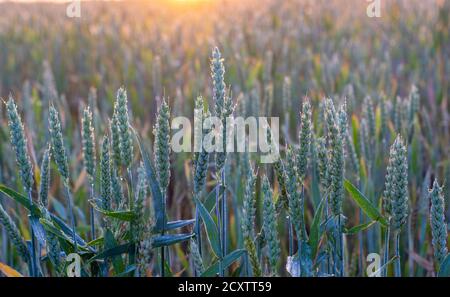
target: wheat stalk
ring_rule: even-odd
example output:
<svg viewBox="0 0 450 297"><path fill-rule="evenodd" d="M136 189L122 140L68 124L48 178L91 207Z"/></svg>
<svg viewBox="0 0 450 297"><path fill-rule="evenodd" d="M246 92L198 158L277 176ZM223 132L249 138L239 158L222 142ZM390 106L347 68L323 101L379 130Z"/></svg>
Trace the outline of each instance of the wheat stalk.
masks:
<svg viewBox="0 0 450 297"><path fill-rule="evenodd" d="M430 222L432 235L432 242L434 251L434 255L437 265L437 270L439 270L440 265L448 253L447 244L447 225L445 221L445 203L444 198L442 192L444 188L440 187L436 179L433 184L433 188L429 192L429 198L431 202L430 218Z"/></svg>

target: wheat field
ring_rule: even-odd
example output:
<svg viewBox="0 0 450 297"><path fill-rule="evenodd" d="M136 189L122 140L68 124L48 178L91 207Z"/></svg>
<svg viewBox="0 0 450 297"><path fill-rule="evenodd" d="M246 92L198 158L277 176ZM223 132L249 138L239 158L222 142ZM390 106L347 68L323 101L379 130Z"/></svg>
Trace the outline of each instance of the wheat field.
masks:
<svg viewBox="0 0 450 297"><path fill-rule="evenodd" d="M0 276L64 277L238 276L347 277L390 276L449 276L448 235L450 212L450 106L450 1L383 1L379 18L367 16L368 1L358 1L350 6L343 0L247 0L81 2L81 17L67 17L65 3L0 3L0 196ZM181 116L193 121L195 112L217 117L222 124L229 117L274 117L279 119L279 140L275 143L271 129L264 131L270 144L278 145L280 158L270 163L261 163L261 152L206 151L174 152L173 135L177 133L172 120ZM216 134L228 135L224 125Z"/></svg>

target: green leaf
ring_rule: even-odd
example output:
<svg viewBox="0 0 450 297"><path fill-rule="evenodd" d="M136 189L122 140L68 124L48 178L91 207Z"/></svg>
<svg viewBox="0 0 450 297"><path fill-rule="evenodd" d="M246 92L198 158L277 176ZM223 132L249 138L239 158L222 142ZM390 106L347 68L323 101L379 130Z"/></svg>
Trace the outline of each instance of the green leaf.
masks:
<svg viewBox="0 0 450 297"><path fill-rule="evenodd" d="M53 206L53 208L58 216L62 218L63 220L67 220L67 213L64 205L57 199L51 199L51 202Z"/></svg>
<svg viewBox="0 0 450 297"><path fill-rule="evenodd" d="M39 222L43 227L45 231L53 234L57 237L61 245L61 246L66 253L70 253L74 251L74 246L73 242L72 237L67 235L50 221L45 219L46 218L41 218L40 217ZM78 244L79 252L83 251L87 251L92 252L91 250L86 249L86 247Z"/></svg>
<svg viewBox="0 0 450 297"><path fill-rule="evenodd" d="M220 186L218 184L217 186L213 188L214 189L210 191L206 197L204 204L204 207L210 212L215 208L216 202L216 188ZM219 192L222 193L222 191ZM219 195L221 195L220 193Z"/></svg>
<svg viewBox="0 0 450 297"><path fill-rule="evenodd" d="M353 199L359 206L367 216L369 216L372 220L380 222L384 227L388 227L388 223L387 221L381 214L376 207L372 205L370 201L355 187L349 180L345 179L344 184L344 186L349 193L350 195Z"/></svg>
<svg viewBox="0 0 450 297"><path fill-rule="evenodd" d="M133 221L136 217L135 213L132 211L110 211L103 209L99 208L95 203L91 202L91 204L94 208L97 211L103 214L104 215L109 217L118 219L122 221L129 221L127 222Z"/></svg>
<svg viewBox="0 0 450 297"><path fill-rule="evenodd" d="M86 263L89 264L96 260L110 258L114 256L134 251L135 246L134 243L124 243L126 244L119 245L104 251L100 253L89 259L90 260Z"/></svg>
<svg viewBox="0 0 450 297"><path fill-rule="evenodd" d="M99 237L87 243L88 246L93 246L102 245L104 240L104 238L103 237Z"/></svg>
<svg viewBox="0 0 450 297"><path fill-rule="evenodd" d="M70 238L72 238L72 229L63 221L58 217L55 215L50 213L51 218L54 225L60 228L62 232ZM85 247L87 246L87 243L76 233L75 235L78 246ZM93 250L92 247L88 247L88 249L92 252L94 252L94 248Z"/></svg>
<svg viewBox="0 0 450 297"><path fill-rule="evenodd" d="M39 218L35 216L29 215L29 221L34 232L36 238L40 245L44 246L46 241L46 236L45 231L42 225L39 221Z"/></svg>
<svg viewBox="0 0 450 297"><path fill-rule="evenodd" d="M173 277L173 273L171 268L167 261L164 261L165 273L165 277Z"/></svg>
<svg viewBox="0 0 450 297"><path fill-rule="evenodd" d="M115 275L115 277L125 277L130 276L130 273L136 270L136 265L132 264L134 265L131 265L127 266L127 267L124 271L120 273Z"/></svg>
<svg viewBox="0 0 450 297"><path fill-rule="evenodd" d="M42 218L38 220L42 225L46 231L51 233L60 239L68 242L72 245L73 245L73 241L71 237L70 237L65 234L50 221L47 220L43 218Z"/></svg>
<svg viewBox="0 0 450 297"><path fill-rule="evenodd" d="M170 234L158 236L153 237L153 247L169 246L189 239L195 234L192 233L188 233L190 234Z"/></svg>
<svg viewBox="0 0 450 297"><path fill-rule="evenodd" d="M118 246L118 244L112 233L109 229L106 229L106 230L104 234L104 246L105 250L108 250L114 248ZM124 264L122 258L119 256L121 255L117 255L112 257L112 263L116 274L119 274L124 271Z"/></svg>
<svg viewBox="0 0 450 297"><path fill-rule="evenodd" d="M33 201L31 205L30 206L30 202L28 198L21 194L9 188L2 184L0 184L0 191L23 206L31 212L31 214L37 217L42 217L42 213L39 207Z"/></svg>
<svg viewBox="0 0 450 297"><path fill-rule="evenodd" d="M314 207L315 211L320 206L316 203L319 203L320 205L321 198L319 186L319 180L317 171L318 171L317 167L318 166L314 165L314 169L312 177L311 188L312 195Z"/></svg>
<svg viewBox="0 0 450 297"><path fill-rule="evenodd" d="M312 258L315 259L318 248L319 241L320 237L320 223L321 221L324 204L326 197L324 197L319 204L317 211L315 213L312 224L310 230L309 245L311 246L312 252Z"/></svg>
<svg viewBox="0 0 450 297"><path fill-rule="evenodd" d="M192 219L188 220L180 220L168 222L166 225L165 230L168 231L180 228L193 224L195 221L195 219Z"/></svg>
<svg viewBox="0 0 450 297"><path fill-rule="evenodd" d="M247 251L244 249L237 249L225 256L222 261L222 265L223 269L227 268L229 266L244 254ZM205 270L201 276L204 277L209 277L216 276L217 273L219 273L219 261L217 261Z"/></svg>
<svg viewBox="0 0 450 297"><path fill-rule="evenodd" d="M144 165L152 196L153 204L156 220L154 229L157 233L164 230L165 212L163 201L163 197L159 186L151 160L147 151L143 145L137 132L131 126L131 128L136 139L140 150Z"/></svg>
<svg viewBox="0 0 450 297"><path fill-rule="evenodd" d="M9 188L2 184L0 184L0 192L4 193L8 197L12 199L20 204L30 211L32 215L40 219L44 217L40 207L34 201L31 206L28 198L21 194ZM64 221L55 215L50 213L51 218L54 224L60 228L62 232L70 237L72 236L72 229L65 224ZM78 245L84 247L88 244L76 233L76 240ZM69 242L72 243L72 241Z"/></svg>
<svg viewBox="0 0 450 297"><path fill-rule="evenodd" d="M440 268L438 273L438 277L450 277L450 254L447 254L447 255L444 259L440 265Z"/></svg>
<svg viewBox="0 0 450 297"><path fill-rule="evenodd" d="M350 235L356 234L369 228L376 223L376 221L372 221L367 223L366 223L355 226L349 229L345 229L345 234Z"/></svg>
<svg viewBox="0 0 450 297"><path fill-rule="evenodd" d="M209 212L204 206L198 199L194 197L195 202L199 211L199 213L205 225L208 239L215 254L218 258L221 258L221 251L219 239L219 235L217 226L214 221Z"/></svg>

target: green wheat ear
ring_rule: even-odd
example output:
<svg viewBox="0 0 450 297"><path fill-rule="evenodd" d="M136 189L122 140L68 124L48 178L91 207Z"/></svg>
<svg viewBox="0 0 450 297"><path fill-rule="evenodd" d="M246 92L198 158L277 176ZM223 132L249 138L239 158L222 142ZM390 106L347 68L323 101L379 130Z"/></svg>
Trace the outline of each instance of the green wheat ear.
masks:
<svg viewBox="0 0 450 297"><path fill-rule="evenodd" d="M120 154L122 163L125 167L129 168L133 159L133 143L129 126L128 102L126 90L124 88L120 88L117 92L116 102L114 106L114 114L117 118L120 136Z"/></svg>
<svg viewBox="0 0 450 297"><path fill-rule="evenodd" d="M215 109L214 107L215 116L219 117L222 122L222 132L221 130L222 138L223 152L217 152L215 157L216 168L218 179L220 175L219 172L221 172L224 167L227 158L226 147L227 140L226 139L227 134L226 125L226 118L230 116L233 112L232 100L230 100L230 94L227 93L224 75L225 75L225 69L222 57L218 48L216 47L213 51L211 61L211 76L213 83L213 98Z"/></svg>
<svg viewBox="0 0 450 297"><path fill-rule="evenodd" d="M318 166L320 185L321 185L323 190L327 192L330 182L329 183L328 166L328 153L326 145L326 141L324 137L320 137L316 139L316 147L318 159Z"/></svg>
<svg viewBox="0 0 450 297"><path fill-rule="evenodd" d="M106 210L111 210L111 169L110 167L111 163L110 159L109 138L105 135L103 138L101 150L101 159L100 163L101 167L101 196L102 208Z"/></svg>
<svg viewBox="0 0 450 297"><path fill-rule="evenodd" d="M82 142L83 156L84 166L89 177L91 184L93 184L95 177L95 163L96 159L95 148L95 141L94 130L92 120L92 113L88 105L83 111L82 122Z"/></svg>
<svg viewBox="0 0 450 297"><path fill-rule="evenodd" d="M156 122L153 133L155 137L154 148L154 156L157 174L158 181L160 185L161 191L165 193L169 184L170 178L170 122L170 111L169 107L164 98L163 98L161 106L159 107Z"/></svg>
<svg viewBox="0 0 450 297"><path fill-rule="evenodd" d="M446 256L448 252L447 245L447 225L445 221L445 203L443 193L443 188L439 186L439 185L436 179L433 184L433 188L429 191L429 197L431 201L430 220L431 229L432 233L432 241L434 253L438 269L443 260Z"/></svg>
<svg viewBox="0 0 450 297"><path fill-rule="evenodd" d="M216 46L212 51L211 66L211 75L213 83L213 100L215 108L214 107L215 116L219 117L222 123L222 129L221 133L222 137L223 152L217 152L215 155L215 159L216 169L217 173L221 172L224 167L226 160L227 156L226 149L226 137L227 133L226 126L226 118L230 116L233 112L232 100L230 98L230 94L227 94L226 85L224 81L225 67L224 69L223 59L219 50Z"/></svg>
<svg viewBox="0 0 450 297"><path fill-rule="evenodd" d="M154 246L153 245L153 238L151 234L154 224L153 218L150 218L150 221L146 224L143 239L138 243L137 260L136 259L137 267L137 272L140 277L145 277L151 265L152 259L154 255L153 250Z"/></svg>
<svg viewBox="0 0 450 297"><path fill-rule="evenodd" d="M338 112L338 116L340 131L345 143L344 149L344 153L346 152L350 157L350 162L352 167L355 172L356 176L359 177L359 172L360 168L355 148L348 129L348 125L347 104L345 100L344 102L340 107ZM347 149L345 152L345 146Z"/></svg>
<svg viewBox="0 0 450 297"><path fill-rule="evenodd" d="M256 204L256 195L255 191L256 187L256 180L257 176L252 168L248 153L247 151L244 156L243 165L244 169L243 170L246 177L245 187L244 191L243 210L242 230L244 241L244 246L248 253L249 258L252 268L253 276L257 277L262 275L261 269L255 246L253 239L255 236L255 230Z"/></svg>
<svg viewBox="0 0 450 297"><path fill-rule="evenodd" d="M148 184L144 165L141 161L141 165L138 169L138 179L136 191L136 195L134 207L134 211L136 215L136 219L134 221L135 228L133 228L133 234L135 237L135 241L138 242L142 240L145 234L145 201L147 196L147 192Z"/></svg>
<svg viewBox="0 0 450 297"><path fill-rule="evenodd" d="M301 126L299 136L299 147L297 161L297 168L299 176L303 182L306 174L307 166L307 162L309 157L310 149L312 134L312 122L311 120L312 116L311 105L308 98L305 98L302 109L301 118Z"/></svg>
<svg viewBox="0 0 450 297"><path fill-rule="evenodd" d="M58 112L51 104L49 111L49 125L51 141L52 145L53 157L57 165L59 173L63 178L65 184L68 184L69 178L69 169L66 151L64 145L62 133L61 129L61 125Z"/></svg>
<svg viewBox="0 0 450 297"><path fill-rule="evenodd" d="M288 209L288 196L286 184L286 174L285 165L282 158L280 157L273 165L277 179L279 187L279 197L276 203L276 210L278 214L284 207L284 209Z"/></svg>
<svg viewBox="0 0 450 297"><path fill-rule="evenodd" d="M370 96L366 96L363 103L363 116L366 120L367 118L368 127L368 131L369 139L370 143L373 143L375 135L376 130L375 115L374 107L372 98Z"/></svg>
<svg viewBox="0 0 450 297"><path fill-rule="evenodd" d="M255 231L254 230L256 210L256 196L255 192L256 184L256 175L251 166L248 156L245 160L247 168L245 185L243 203L243 212L242 229L244 238L248 237L250 238L254 238Z"/></svg>
<svg viewBox="0 0 450 297"><path fill-rule="evenodd" d="M113 164L111 164L111 183L112 197L114 198L114 202L117 209L121 209L125 207L126 201L123 190L121 178L117 175L117 170Z"/></svg>
<svg viewBox="0 0 450 297"><path fill-rule="evenodd" d="M209 162L209 154L204 148L202 143L201 151L194 154L194 161L193 159L194 165L194 194L197 195L202 191L205 185ZM203 113L203 99L200 95L196 100L195 105L195 109L199 112L203 114L207 117L209 117L209 111ZM200 134L203 130L203 124L201 130L196 132Z"/></svg>
<svg viewBox="0 0 450 297"><path fill-rule="evenodd" d="M6 231L6 233L17 250L22 258L28 263L30 263L31 258L25 241L14 222L4 209L0 203L0 223Z"/></svg>
<svg viewBox="0 0 450 297"><path fill-rule="evenodd" d="M264 176L262 183L262 191L264 196L263 205L263 212L264 220L263 225L264 233L268 248L268 255L270 270L271 275L277 275L277 265L281 251L279 243L278 233L277 228L277 222L274 203L273 202L273 195L267 176Z"/></svg>
<svg viewBox="0 0 450 297"><path fill-rule="evenodd" d="M298 174L295 167L296 160L295 155L292 148L288 146L286 153L285 179L286 188L288 197L289 212L295 231L300 234L302 223L302 203L300 195L298 191L298 183L299 179Z"/></svg>
<svg viewBox="0 0 450 297"><path fill-rule="evenodd" d="M330 149L329 150L329 156L330 156L328 173L330 184L330 199L333 215L337 216L342 213L342 204L344 193L343 183L344 181L344 160L343 139L340 132L339 123L333 103L331 99L326 99L326 118L328 130L328 136Z"/></svg>
<svg viewBox="0 0 450 297"><path fill-rule="evenodd" d="M256 248L254 241L250 238L246 237L248 238L244 238L244 246L248 253L250 262L252 269L253 275L254 277L258 277L262 276L262 272L261 267L257 253Z"/></svg>
<svg viewBox="0 0 450 297"><path fill-rule="evenodd" d="M45 151L41 164L41 174L39 192L39 199L40 203L44 208L44 215L47 220L51 220L50 214L48 211L48 196L50 184L50 171L51 151L51 147L49 144L48 147ZM48 256L55 269L58 276L62 275L62 271L63 266L61 263L61 250L58 238L57 236L50 232L46 232L46 248Z"/></svg>
<svg viewBox="0 0 450 297"><path fill-rule="evenodd" d="M223 59L219 50L216 46L212 51L211 66L211 74L213 82L213 101L215 104L215 116L221 117L222 113L224 109L226 97L226 86L224 80L225 68L223 63Z"/></svg>
<svg viewBox="0 0 450 297"><path fill-rule="evenodd" d="M116 113L114 113L112 118L110 121L111 142L112 150L112 156L116 170L121 168L121 148L120 131L118 117Z"/></svg>
<svg viewBox="0 0 450 297"><path fill-rule="evenodd" d="M406 222L409 210L408 201L408 168L406 152L406 148L400 135L398 135L391 147L390 152L389 163L387 170L385 181L384 201L384 209L387 214L392 217L391 223L394 230L398 231Z"/></svg>
<svg viewBox="0 0 450 297"><path fill-rule="evenodd" d="M202 258L197 244L195 240L191 238L190 243L190 253L194 268L196 275L196 276L200 276L204 271L204 267Z"/></svg>
<svg viewBox="0 0 450 297"><path fill-rule="evenodd" d="M17 107L11 95L10 94L9 99L6 103L8 120L8 124L10 131L10 140L15 152L17 165L19 169L20 176L22 180L24 188L27 193L31 192L33 185L34 181L33 176L33 167L31 163L28 151L27 144L27 140L24 131L24 127L22 123L21 118L17 110Z"/></svg>

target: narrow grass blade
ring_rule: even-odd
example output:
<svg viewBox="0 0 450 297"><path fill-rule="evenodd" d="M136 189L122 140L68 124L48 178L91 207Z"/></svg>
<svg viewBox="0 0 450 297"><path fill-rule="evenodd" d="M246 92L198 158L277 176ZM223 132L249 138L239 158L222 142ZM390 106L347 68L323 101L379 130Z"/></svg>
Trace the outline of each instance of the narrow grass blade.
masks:
<svg viewBox="0 0 450 297"><path fill-rule="evenodd" d="M30 206L30 201L28 198L21 194L9 188L2 184L0 184L0 192L4 193L4 194L17 202L30 211L31 214L35 216L40 217L42 216L41 212L39 208L34 202Z"/></svg>
<svg viewBox="0 0 450 297"><path fill-rule="evenodd" d="M191 225L191 224L195 223L195 219L192 219L188 220L182 220L172 221L167 223L166 226L165 230L168 231L180 228Z"/></svg>
<svg viewBox="0 0 450 297"><path fill-rule="evenodd" d="M209 212L200 201L196 198L194 198L199 211L200 216L201 216L206 228L207 234L208 239L214 252L217 257L221 258L221 250L220 246L219 235L217 226L211 216Z"/></svg>
<svg viewBox="0 0 450 297"><path fill-rule="evenodd" d="M164 230L165 214L164 208L163 197L156 176L155 171L148 153L141 141L139 136L135 130L131 128L136 139L140 150L144 165L147 178L150 188L153 200L153 205L155 213L156 222L155 223L154 231L157 232Z"/></svg>
<svg viewBox="0 0 450 297"><path fill-rule="evenodd" d="M87 243L88 246L94 246L103 245L104 238L103 237L99 237Z"/></svg>
<svg viewBox="0 0 450 297"><path fill-rule="evenodd" d="M119 245L115 247L111 248L100 253L89 259L90 260L86 263L89 264L96 260L104 259L113 257L114 256L134 251L135 245L132 243L124 243L126 244Z"/></svg>
<svg viewBox="0 0 450 297"><path fill-rule="evenodd" d="M50 221L47 220L43 218L42 217L39 221L47 232L49 232L56 236L58 239L70 244L70 246L74 246L73 239L69 236L67 235L58 228Z"/></svg>
<svg viewBox="0 0 450 297"><path fill-rule="evenodd" d="M237 249L225 256L222 261L222 269L226 269L228 267L242 256L243 256L246 251L245 249ZM205 272L200 276L205 277L209 277L216 276L217 273L219 273L219 262L215 262L215 263L205 270Z"/></svg>
<svg viewBox="0 0 450 297"><path fill-rule="evenodd" d="M366 223L355 226L349 229L344 229L344 233L347 235L352 235L358 233L367 229L374 225L377 221L373 221Z"/></svg>
<svg viewBox="0 0 450 297"><path fill-rule="evenodd" d="M44 246L46 240L45 231L42 225L39 221L39 218L30 215L29 217L31 226L34 232L34 234L40 245Z"/></svg>
<svg viewBox="0 0 450 297"><path fill-rule="evenodd" d="M120 273L115 275L114 277L126 277L130 275L132 275L130 274L136 270L136 265L132 264L134 265L131 265L127 266L125 270L124 271Z"/></svg>
<svg viewBox="0 0 450 297"><path fill-rule="evenodd" d="M111 249L116 247L119 245L118 244L111 230L107 229L104 235L104 246L105 250ZM122 259L120 256L121 255L117 255L112 257L112 263L116 274L119 274L124 271L125 267L125 266Z"/></svg>
<svg viewBox="0 0 450 297"><path fill-rule="evenodd" d="M344 184L345 189L349 192L350 195L353 199L363 211L363 212L373 220L378 222L385 227L389 226L388 225L386 218L384 218L378 210L349 180L345 179Z"/></svg>
<svg viewBox="0 0 450 297"><path fill-rule="evenodd" d="M117 219L123 221L129 221L127 222L133 221L136 217L136 213L135 215L134 211L110 211L99 208L95 203L91 203L95 210L101 213L106 216Z"/></svg>
<svg viewBox="0 0 450 297"><path fill-rule="evenodd" d="M153 247L157 247L168 246L181 242L185 241L189 239L194 236L193 232L188 234L170 234L158 236L155 236L153 240Z"/></svg>
<svg viewBox="0 0 450 297"><path fill-rule="evenodd" d="M320 203L314 216L312 224L310 229L309 244L311 246L312 252L312 258L314 259L317 253L319 240L321 236L320 233L320 223L321 221L325 198L323 198Z"/></svg>

